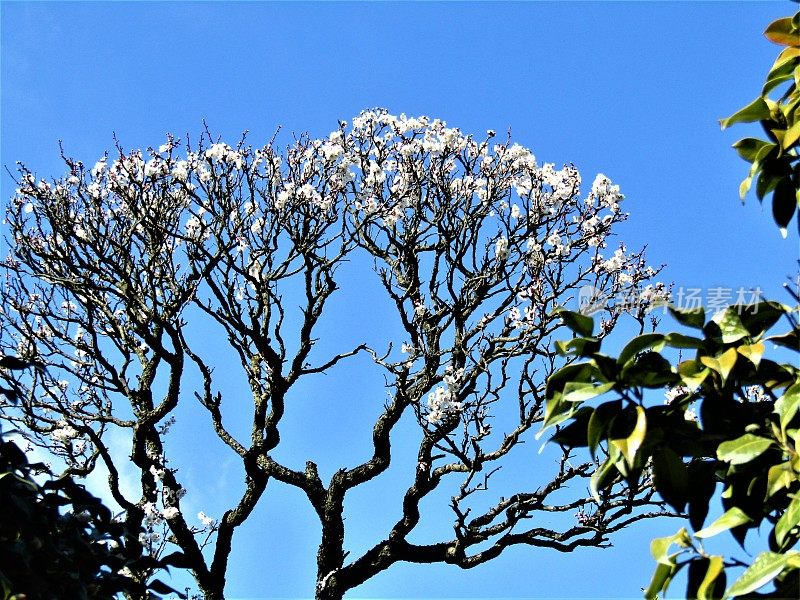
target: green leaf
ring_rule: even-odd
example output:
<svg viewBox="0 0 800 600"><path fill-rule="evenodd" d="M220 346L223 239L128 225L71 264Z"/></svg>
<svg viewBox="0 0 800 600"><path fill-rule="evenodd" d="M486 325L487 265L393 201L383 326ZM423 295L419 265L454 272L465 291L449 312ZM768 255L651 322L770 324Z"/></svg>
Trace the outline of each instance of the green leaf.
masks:
<svg viewBox="0 0 800 600"><path fill-rule="evenodd" d="M778 345L800 352L800 332L793 330L784 334L767 337L766 340Z"/></svg>
<svg viewBox="0 0 800 600"><path fill-rule="evenodd" d="M772 552L762 552L735 582L726 591L725 596L739 596L747 594L765 585L775 578L783 569L789 558L785 555Z"/></svg>
<svg viewBox="0 0 800 600"><path fill-rule="evenodd" d="M564 401L562 392L556 392L545 402L545 413L542 428L538 435L541 435L547 429L570 418L571 411L575 410L575 405Z"/></svg>
<svg viewBox="0 0 800 600"><path fill-rule="evenodd" d="M584 447L588 445L587 440L587 434L588 422L594 410L590 407L581 407L573 416L569 424L561 428L550 440L568 448Z"/></svg>
<svg viewBox="0 0 800 600"><path fill-rule="evenodd" d="M784 17L771 22L764 32L764 36L770 41L777 44L787 46L798 46L798 32L794 29L792 17Z"/></svg>
<svg viewBox="0 0 800 600"><path fill-rule="evenodd" d="M659 353L652 351L645 351L626 363L619 376L629 386L639 386L651 388L659 388L669 385L673 385L678 381L678 376L673 369L672 364Z"/></svg>
<svg viewBox="0 0 800 600"><path fill-rule="evenodd" d="M765 345L761 342L753 344L740 346L735 350L740 354L749 360L757 368L765 351Z"/></svg>
<svg viewBox="0 0 800 600"><path fill-rule="evenodd" d="M736 307L731 306L716 313L712 318L712 322L716 323L719 328L722 342L727 344L737 341L749 335L749 331L746 329L741 320Z"/></svg>
<svg viewBox="0 0 800 600"><path fill-rule="evenodd" d="M760 202L765 196L776 188L779 183L785 178L784 174L778 174L765 168L759 175L756 186L756 195Z"/></svg>
<svg viewBox="0 0 800 600"><path fill-rule="evenodd" d="M602 394L613 388L615 382L609 382L599 385L595 385L591 383L583 382L566 382L563 392L563 400L566 402L582 402Z"/></svg>
<svg viewBox="0 0 800 600"><path fill-rule="evenodd" d="M780 419L781 430L785 432L788 425L797 413L800 408L800 382L796 382L785 391L782 397L777 400L775 404L775 410Z"/></svg>
<svg viewBox="0 0 800 600"><path fill-rule="evenodd" d="M773 153L777 155L779 149L777 145L757 138L744 138L734 143L733 147L742 159L752 163L762 161Z"/></svg>
<svg viewBox="0 0 800 600"><path fill-rule="evenodd" d="M798 140L800 140L800 121L798 121L787 129L783 138L782 147L785 151L788 150L793 146L797 144Z"/></svg>
<svg viewBox="0 0 800 600"><path fill-rule="evenodd" d="M644 350L651 349L655 351L660 351L664 346L664 335L655 333L637 336L628 342L621 352L618 358L617 364L624 365L632 358Z"/></svg>
<svg viewBox="0 0 800 600"><path fill-rule="evenodd" d="M657 600L660 592L666 592L668 588L669 583L680 568L675 564L674 559L668 564L658 562L655 571L647 588L644 592L643 596L645 600Z"/></svg>
<svg viewBox="0 0 800 600"><path fill-rule="evenodd" d="M781 516L775 526L775 538L779 547L783 547L787 535L794 529L800 527L800 496L794 496L784 513Z"/></svg>
<svg viewBox="0 0 800 600"><path fill-rule="evenodd" d="M590 490L595 500L600 504L601 500L599 494L600 491L614 482L618 471L615 464L615 461L611 457L601 464L598 468L592 475L590 479Z"/></svg>
<svg viewBox="0 0 800 600"><path fill-rule="evenodd" d="M702 329L705 322L705 310L701 307L691 309L681 308L674 305L669 305L668 309L671 315L680 323L685 326L697 329Z"/></svg>
<svg viewBox="0 0 800 600"><path fill-rule="evenodd" d="M562 320L565 325L573 331L584 337L592 337L594 322L591 317L576 312L560 309L555 312Z"/></svg>
<svg viewBox="0 0 800 600"><path fill-rule="evenodd" d="M678 333L670 333L663 337L666 345L675 348L689 348L698 349L704 346L704 342L702 339L692 336L688 336Z"/></svg>
<svg viewBox="0 0 800 600"><path fill-rule="evenodd" d="M674 555L669 555L669 549L673 544L677 544L684 549L691 545L691 539L686 528L682 528L671 536L655 538L650 542L650 551L653 558L660 564L668 566L674 565Z"/></svg>
<svg viewBox="0 0 800 600"><path fill-rule="evenodd" d="M770 111L768 106L762 97L759 97L726 119L720 119L720 125L723 130L736 123L753 122L768 119L770 116Z"/></svg>
<svg viewBox="0 0 800 600"><path fill-rule="evenodd" d="M736 306L737 312L741 321L752 337L758 337L762 335L786 315L792 312L791 308L780 303L772 301L762 301L752 304Z"/></svg>
<svg viewBox="0 0 800 600"><path fill-rule="evenodd" d="M586 338L582 337L578 337L567 341L556 341L556 348L559 355L566 356L572 355L580 357L585 357L597 352L600 348L600 342L597 338L593 337Z"/></svg>
<svg viewBox="0 0 800 600"><path fill-rule="evenodd" d="M628 466L633 468L635 462L636 454L644 441L647 430L647 421L645 409L640 406L635 406L636 417L636 421L633 429L627 437L619 439L610 439L611 443L618 448L620 452L625 459Z"/></svg>
<svg viewBox="0 0 800 600"><path fill-rule="evenodd" d="M707 527L695 533L695 537L703 539L704 538L711 537L729 529L745 524L752 520L738 507L732 507Z"/></svg>
<svg viewBox="0 0 800 600"><path fill-rule="evenodd" d="M695 391L703 382L710 373L709 369L693 360L688 360L678 364L678 372L682 381L690 391Z"/></svg>
<svg viewBox="0 0 800 600"><path fill-rule="evenodd" d="M721 574L724 578L724 565L722 556L708 556L707 569L705 575L697 590L697 596L698 600L710 600L716 597L715 591L716 585ZM720 591L724 590L724 585Z"/></svg>
<svg viewBox="0 0 800 600"><path fill-rule="evenodd" d="M548 378L546 390L546 398L551 398L557 393L561 393L568 382L591 382L596 369L591 362L583 362L570 364L558 370Z"/></svg>
<svg viewBox="0 0 800 600"><path fill-rule="evenodd" d="M753 175L758 168L754 168L749 176L743 180L740 184L739 189L739 196L743 203L747 194L751 188ZM756 166L760 163L753 163L754 167L758 167Z"/></svg>
<svg viewBox="0 0 800 600"><path fill-rule="evenodd" d="M612 400L599 405L595 410L590 418L588 425L587 441L593 458L594 458L596 449L600 442L606 434L609 425L614 417L621 412L622 404L621 400Z"/></svg>
<svg viewBox="0 0 800 600"><path fill-rule="evenodd" d="M683 512L687 501L689 480L688 471L686 466L676 452L666 446L661 448L652 455L653 467L653 477L655 488L663 499L679 513Z"/></svg>
<svg viewBox="0 0 800 600"><path fill-rule="evenodd" d="M782 236L786 238L788 225L797 209L795 198L795 188L792 181L789 177L784 177L777 185L773 193L772 202L772 209L774 221L779 227Z"/></svg>
<svg viewBox="0 0 800 600"><path fill-rule="evenodd" d="M718 459L729 463L733 465L739 465L749 462L766 451L773 443L770 439L761 437L748 433L736 439L724 442L720 444L717 450L717 455Z"/></svg>
<svg viewBox="0 0 800 600"><path fill-rule="evenodd" d="M720 368L720 373L724 384L734 367L738 356L737 352L735 348L730 348L718 358Z"/></svg>
<svg viewBox="0 0 800 600"><path fill-rule="evenodd" d="M767 476L767 486L766 495L768 498L780 491L791 486L795 481L795 477L790 460L785 462L771 466L768 471Z"/></svg>
<svg viewBox="0 0 800 600"><path fill-rule="evenodd" d="M766 81L762 89L762 97L765 97L771 91L781 84L794 78L794 68L795 66L793 61L788 61L774 65L767 76Z"/></svg>
<svg viewBox="0 0 800 600"><path fill-rule="evenodd" d="M716 488L715 462L695 460L688 465L689 487L689 520L692 528L696 531L701 529L708 514L710 502Z"/></svg>

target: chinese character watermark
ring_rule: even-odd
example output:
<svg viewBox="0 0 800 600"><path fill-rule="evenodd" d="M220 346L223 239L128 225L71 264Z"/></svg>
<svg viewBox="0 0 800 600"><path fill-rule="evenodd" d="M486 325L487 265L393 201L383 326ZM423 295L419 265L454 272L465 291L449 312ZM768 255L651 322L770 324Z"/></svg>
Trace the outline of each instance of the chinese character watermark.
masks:
<svg viewBox="0 0 800 600"><path fill-rule="evenodd" d="M686 311L703 307L714 314L731 306L737 307L740 314L748 304L751 313L757 310L757 302L764 297L760 286L751 288L743 286L735 287L715 286L706 288L686 286L679 286L672 290L660 289L655 293L650 287L643 290L627 289L614 294L605 294L599 289L589 285L580 288L577 300L579 312L590 315L612 306L618 311L629 312L659 308L666 312L667 304Z"/></svg>

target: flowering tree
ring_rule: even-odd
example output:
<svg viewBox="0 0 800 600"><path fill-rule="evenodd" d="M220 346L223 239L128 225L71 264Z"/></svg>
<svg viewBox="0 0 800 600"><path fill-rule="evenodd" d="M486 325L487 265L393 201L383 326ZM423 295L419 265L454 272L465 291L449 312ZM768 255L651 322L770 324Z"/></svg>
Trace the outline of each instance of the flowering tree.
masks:
<svg viewBox="0 0 800 600"><path fill-rule="evenodd" d="M607 544L609 534L641 518L665 513L648 486L616 484L595 499L586 488L595 464L579 461L566 450L539 483L502 497L491 483L500 466L534 434L544 417L545 380L562 361L551 348L551 338L565 330L555 310L567 303L613 297L625 302L606 302L601 335L609 332L626 309L643 321L644 307L664 289L644 283L656 273L638 253L605 250L613 226L623 220L620 189L600 174L585 196L575 167L539 166L529 150L508 142L493 144L494 131L481 141L429 118L397 117L369 110L320 141L301 137L282 156L273 146L225 145L204 134L195 146L170 138L159 148L105 156L90 169L66 156L67 177L49 181L20 166L17 192L7 214L13 253L7 258L0 324L4 352L47 366L17 386L20 406L3 406L4 417L23 429L30 440L58 455L71 475L88 474L100 463L108 470L109 492L124 511L129 531L147 528L140 541L155 556L176 545L206 598L222 598L233 539L273 480L302 490L319 518L322 533L317 556L317 598L337 598L398 561L445 562L468 569L496 557L509 546L523 544L563 550ZM371 455L323 480L314 461L299 469L274 457L282 436L304 433L282 430L282 417L305 399L295 393L299 383L362 353L384 374L388 397L373 426ZM218 519L183 514L180 503L187 492L175 465L167 460L168 430L180 406L198 402L217 437L240 461L244 490ZM385 473L393 459L392 435L403 417L417 422L417 458L394 525L360 556L350 557L345 548L344 504L349 492ZM370 264L397 316L382 347L335 348L335 342L315 343L327 303L340 287L339 267L358 262ZM223 341L238 358L252 416L245 435L234 429L214 365ZM409 538L421 520L421 502L438 489L452 490L453 533L436 544L417 544ZM107 438L111 431L128 432L130 459L140 473L135 495L127 494ZM213 344L197 342L189 330L212 325L225 333Z"/></svg>

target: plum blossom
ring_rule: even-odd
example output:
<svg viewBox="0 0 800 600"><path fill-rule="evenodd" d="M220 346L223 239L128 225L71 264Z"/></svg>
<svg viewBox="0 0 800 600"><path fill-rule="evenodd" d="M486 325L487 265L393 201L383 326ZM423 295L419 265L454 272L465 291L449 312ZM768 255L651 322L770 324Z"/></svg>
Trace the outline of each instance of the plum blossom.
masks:
<svg viewBox="0 0 800 600"><path fill-rule="evenodd" d="M454 395L446 386L439 386L428 395L427 404L429 411L427 416L427 420L432 423L437 423L445 419L450 415L459 413L462 409L462 403L454 401Z"/></svg>
<svg viewBox="0 0 800 600"><path fill-rule="evenodd" d="M50 436L54 441L64 443L68 442L76 438L79 434L77 430L66 422L62 420L58 424L57 428L50 432Z"/></svg>
<svg viewBox="0 0 800 600"><path fill-rule="evenodd" d="M499 260L503 260L508 254L508 240L505 236L500 236L495 243L495 257Z"/></svg>
<svg viewBox="0 0 800 600"><path fill-rule="evenodd" d="M205 528L211 527L215 523L214 519L205 514L203 511L200 511L197 516L199 520Z"/></svg>

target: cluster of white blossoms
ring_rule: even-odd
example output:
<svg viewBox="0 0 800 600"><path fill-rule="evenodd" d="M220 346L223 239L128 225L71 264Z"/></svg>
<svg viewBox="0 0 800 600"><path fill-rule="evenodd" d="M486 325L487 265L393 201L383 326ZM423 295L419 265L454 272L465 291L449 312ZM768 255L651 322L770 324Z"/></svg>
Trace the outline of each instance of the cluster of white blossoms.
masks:
<svg viewBox="0 0 800 600"><path fill-rule="evenodd" d="M103 156L87 174L78 162L67 179L52 184L26 173L17 192L17 204L31 211L54 198L69 202L74 238L83 243L103 238L97 224L109 221L147 236L142 220L145 216L156 222L179 219L182 236L154 236L149 241L165 252L175 251L184 240L203 244L212 234L203 212L231 185L252 186L240 206L225 206L232 224L241 230L236 250L244 256L269 223L297 211L312 209L319 218L334 219L351 210L356 220L379 224L388 230L402 230L416 213L441 210L437 203L447 201L453 206L470 206L476 198L487 212L508 223L508 231L494 237L494 257L501 262L514 248L518 229L535 232L526 242L532 265L567 259L577 247L604 246L611 224L622 218L618 208L624 197L605 175L598 175L586 200L580 200L581 177L575 166L538 165L531 151L517 144L489 144L492 134L482 142L439 120L422 117L393 116L382 110L370 110L354 118L349 132L344 123L326 139L302 140L283 157L270 145L259 149L241 145L235 149L220 141L180 155L180 142L172 139L155 150L129 152L110 162ZM626 270L625 257L617 253L597 266L607 272ZM39 231L40 243L49 246L66 241ZM560 216L570 213L578 228ZM257 260L255 251L245 258Z"/></svg>
<svg viewBox="0 0 800 600"><path fill-rule="evenodd" d="M677 398L682 397L690 393L689 388L680 384L679 386L668 388L665 393L664 404L672 404ZM687 408L684 412L684 418L688 421L696 422L698 418L696 411L692 408Z"/></svg>
<svg viewBox="0 0 800 600"><path fill-rule="evenodd" d="M64 444L77 439L80 435L78 431L64 420L60 420L57 425L59 425L50 432L50 438L54 441Z"/></svg>
<svg viewBox="0 0 800 600"><path fill-rule="evenodd" d="M745 397L748 402L754 403L765 402L769 402L773 399L765 392L763 387L758 385L754 385L745 388Z"/></svg>
<svg viewBox="0 0 800 600"><path fill-rule="evenodd" d="M494 130L475 138L437 119L391 115L383 110L367 110L323 139L300 138L283 153L269 144L258 149L242 143L232 146L205 136L195 148L172 138L158 148L101 157L91 169L69 160L69 173L59 181L48 182L23 169L8 214L18 253L40 257L41 275L57 282L64 274L56 264L95 264L86 284L98 283L97 299L109 309L87 319L79 298L58 298L57 317L43 323L27 299L2 301L30 319L34 342L69 349L65 354L83 382L95 377L91 343L75 325L90 322L94 334L118 339L141 360L155 353L141 337L153 314L176 315L194 298L189 273L197 257L222 256L225 274L219 281L230 299L240 303L260 302L273 274L299 272L285 265L274 267L285 257L312 248L322 256L331 247L359 248L377 258L416 243L421 277L433 252L447 264L412 291L406 271L393 273L414 326L435 327L449 303L434 292L447 267L452 267L454 287L463 281L508 282L502 293L511 297L495 311L497 296L472 310L484 339L509 326L517 330L508 339L518 341L541 330L548 300L568 289L567 277L597 286L606 294L635 289L647 303L663 297L663 286L639 286L656 272L622 246L603 256L613 226L626 218L619 208L624 197L606 175L597 175L588 194L581 193L582 177L573 165L539 164L530 149L508 142L496 143ZM433 424L466 409L458 400L461 373L449 371L427 397L427 420ZM458 237L470 265L460 264L444 251ZM419 348L406 347L408 366L427 353L421 338L414 338ZM162 520L176 518L178 510L170 501L157 513ZM50 439L65 444L72 432L58 427ZM121 277L119 260L130 260ZM5 263L13 268L17 260L10 256Z"/></svg>
<svg viewBox="0 0 800 600"><path fill-rule="evenodd" d="M460 387L464 372L463 368L454 369L452 365L448 365L443 376L443 381L444 385L440 385L428 394L427 402L428 410L427 420L431 423L438 423L450 416L459 414L463 409L463 403L456 401L457 394Z"/></svg>

